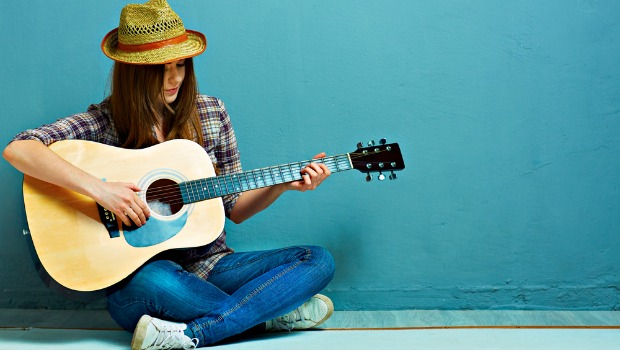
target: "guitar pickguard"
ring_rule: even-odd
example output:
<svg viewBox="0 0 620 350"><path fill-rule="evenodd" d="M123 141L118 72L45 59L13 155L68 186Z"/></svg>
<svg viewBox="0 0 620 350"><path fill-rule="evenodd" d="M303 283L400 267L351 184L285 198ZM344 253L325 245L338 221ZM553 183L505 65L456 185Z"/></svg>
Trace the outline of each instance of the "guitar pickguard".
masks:
<svg viewBox="0 0 620 350"><path fill-rule="evenodd" d="M146 224L141 227L131 226L129 227L123 224L123 232L126 242L134 247L149 247L169 240L182 230L187 221L188 214L186 210L183 214L171 220L164 220L152 215L148 220Z"/></svg>

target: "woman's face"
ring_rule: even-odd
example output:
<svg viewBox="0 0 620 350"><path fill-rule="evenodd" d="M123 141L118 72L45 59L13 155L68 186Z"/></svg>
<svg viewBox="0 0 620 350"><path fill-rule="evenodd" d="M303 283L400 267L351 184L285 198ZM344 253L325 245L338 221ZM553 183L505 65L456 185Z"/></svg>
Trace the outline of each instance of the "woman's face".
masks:
<svg viewBox="0 0 620 350"><path fill-rule="evenodd" d="M176 99L180 88L185 76L185 58L177 61L165 64L164 80L163 93L165 101L169 104L173 103Z"/></svg>

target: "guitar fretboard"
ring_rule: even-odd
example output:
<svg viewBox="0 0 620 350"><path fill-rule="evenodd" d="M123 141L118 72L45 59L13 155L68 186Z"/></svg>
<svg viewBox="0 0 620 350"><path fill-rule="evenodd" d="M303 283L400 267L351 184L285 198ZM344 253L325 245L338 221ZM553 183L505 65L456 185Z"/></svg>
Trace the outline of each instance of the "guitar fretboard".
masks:
<svg viewBox="0 0 620 350"><path fill-rule="evenodd" d="M196 180L187 181L179 184L180 189L184 204L192 203L246 191L299 180L302 180L301 170L311 163L324 163L332 173L344 171L352 169L352 166L349 154L341 154L343 155L330 156L322 158L257 169L241 173L218 176Z"/></svg>

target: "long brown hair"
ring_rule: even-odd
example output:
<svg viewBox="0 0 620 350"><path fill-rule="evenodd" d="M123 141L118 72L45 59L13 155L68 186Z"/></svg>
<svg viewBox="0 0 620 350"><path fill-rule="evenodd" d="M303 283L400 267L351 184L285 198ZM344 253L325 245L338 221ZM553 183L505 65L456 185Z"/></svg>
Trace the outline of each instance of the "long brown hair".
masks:
<svg viewBox="0 0 620 350"><path fill-rule="evenodd" d="M120 142L121 146L125 148L143 148L159 143L153 132L153 126L162 121L161 127L166 140L182 138L193 140L202 145L203 141L201 126L196 104L198 89L191 58L186 58L185 63L185 77L181 86L176 100L171 104L166 103L163 95L164 65L135 65L115 62L113 67L110 101L111 113Z"/></svg>

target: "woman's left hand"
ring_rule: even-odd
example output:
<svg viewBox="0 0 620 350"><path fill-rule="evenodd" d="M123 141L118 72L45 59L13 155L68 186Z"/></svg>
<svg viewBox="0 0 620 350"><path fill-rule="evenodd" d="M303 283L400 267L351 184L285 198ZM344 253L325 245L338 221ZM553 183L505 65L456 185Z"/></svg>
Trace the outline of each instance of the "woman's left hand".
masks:
<svg viewBox="0 0 620 350"><path fill-rule="evenodd" d="M313 190L323 182L331 173L327 166L322 163L312 163L301 169L302 180L285 183L273 186L255 189L244 193L238 199L230 213L229 218L234 222L238 224L246 220L269 206L284 192L290 190L304 191ZM313 158L316 159L325 157L325 153L320 153Z"/></svg>
<svg viewBox="0 0 620 350"><path fill-rule="evenodd" d="M296 181L290 183L291 189L297 190L303 192L307 190L313 190L322 183L325 179L331 175L331 172L325 164L321 163L309 163L305 168L301 170L302 176L302 180ZM314 156L313 159L317 159L325 157L327 155L323 152Z"/></svg>

